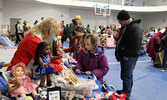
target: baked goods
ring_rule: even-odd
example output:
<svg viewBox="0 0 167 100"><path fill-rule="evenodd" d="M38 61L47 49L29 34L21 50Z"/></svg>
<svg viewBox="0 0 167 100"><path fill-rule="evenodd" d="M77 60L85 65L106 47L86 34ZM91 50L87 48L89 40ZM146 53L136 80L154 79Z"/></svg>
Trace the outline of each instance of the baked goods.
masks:
<svg viewBox="0 0 167 100"><path fill-rule="evenodd" d="M70 76L65 76L65 78L64 79L70 83L68 84L74 85L79 83L79 78L75 76L72 72L70 72Z"/></svg>

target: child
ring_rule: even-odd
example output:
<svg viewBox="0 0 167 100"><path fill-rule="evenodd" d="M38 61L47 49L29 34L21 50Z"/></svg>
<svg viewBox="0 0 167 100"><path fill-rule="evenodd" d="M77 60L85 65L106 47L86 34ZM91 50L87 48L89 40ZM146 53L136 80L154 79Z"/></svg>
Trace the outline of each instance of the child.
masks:
<svg viewBox="0 0 167 100"><path fill-rule="evenodd" d="M43 87L45 83L45 78L47 75L47 86L51 86L51 83L50 74L54 72L61 71L62 71L63 67L59 65L58 66L53 64L50 64L49 53L50 55L50 49L49 44L46 43L46 42L43 42L39 43L36 50L35 59L34 66L38 66L36 70L36 71L40 72L40 77L41 81L39 87Z"/></svg>
<svg viewBox="0 0 167 100"><path fill-rule="evenodd" d="M11 91L11 95L12 97L16 97L17 98L18 96L25 97L26 99L26 94L28 94L32 93L32 95L33 95L35 99L39 98L35 89L37 88L37 85L32 83L32 80L28 77L26 76L27 70L27 68L24 63L21 62L17 64L12 67L11 72L13 75L13 76L10 80L9 78L8 84L9 82L9 90Z"/></svg>
<svg viewBox="0 0 167 100"><path fill-rule="evenodd" d="M64 52L73 52L73 58L77 60L79 56L80 52L83 48L82 49L83 45L83 40L84 32L84 28L80 26L77 26L74 31L76 34L76 35L73 40L74 40L72 47L69 48L64 50Z"/></svg>
<svg viewBox="0 0 167 100"><path fill-rule="evenodd" d="M109 69L109 68L106 56L104 55L104 51L103 47L99 46L98 45L97 41L97 37L93 35L86 35L84 38L84 42L85 50L81 52L80 56L79 56L77 64L75 66L75 71L77 74L84 73L88 75L94 74L97 78L97 80L101 81L103 80L103 76L106 75Z"/></svg>

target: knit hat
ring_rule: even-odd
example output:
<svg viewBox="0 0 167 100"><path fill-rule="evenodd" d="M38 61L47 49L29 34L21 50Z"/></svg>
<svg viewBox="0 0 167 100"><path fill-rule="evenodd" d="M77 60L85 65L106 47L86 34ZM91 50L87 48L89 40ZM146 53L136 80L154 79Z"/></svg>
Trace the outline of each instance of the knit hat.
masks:
<svg viewBox="0 0 167 100"><path fill-rule="evenodd" d="M32 24L26 23L26 27L28 28L32 28L34 26L30 25Z"/></svg>
<svg viewBox="0 0 167 100"><path fill-rule="evenodd" d="M77 19L81 20L81 16L79 15L78 15L74 18Z"/></svg>
<svg viewBox="0 0 167 100"><path fill-rule="evenodd" d="M117 18L119 20L128 20L130 17L129 13L125 10L122 10L118 13Z"/></svg>

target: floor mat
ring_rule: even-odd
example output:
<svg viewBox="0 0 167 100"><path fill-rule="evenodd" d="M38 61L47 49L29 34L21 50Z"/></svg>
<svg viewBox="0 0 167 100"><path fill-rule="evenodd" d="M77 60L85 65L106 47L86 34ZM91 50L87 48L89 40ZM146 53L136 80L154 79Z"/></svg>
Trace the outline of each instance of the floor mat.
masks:
<svg viewBox="0 0 167 100"><path fill-rule="evenodd" d="M132 91L132 95L130 99L133 100L167 100L167 72L162 72L161 73L160 68L157 68L153 67L153 63L151 60L151 58L146 55L142 56L140 56L136 65L136 67L134 71L134 82ZM106 49L105 51L105 55L107 56L110 68L109 72L107 74L104 78L107 82L107 84L112 84L117 89L122 89L122 82L120 78L120 63L116 61L114 53L115 51L115 49Z"/></svg>

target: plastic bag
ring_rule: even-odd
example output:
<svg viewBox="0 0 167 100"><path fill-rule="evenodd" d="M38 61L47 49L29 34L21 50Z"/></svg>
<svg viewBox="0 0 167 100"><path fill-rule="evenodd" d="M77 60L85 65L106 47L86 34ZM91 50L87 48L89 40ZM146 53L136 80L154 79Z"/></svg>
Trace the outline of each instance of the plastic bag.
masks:
<svg viewBox="0 0 167 100"><path fill-rule="evenodd" d="M61 87L62 90L66 90L75 91L75 92L84 96L89 97L92 95L93 88L95 83L95 80L85 79L79 78L79 83L74 85L72 85L68 84L68 82L63 80L63 77L59 76L54 76L57 78L54 78L57 86Z"/></svg>

